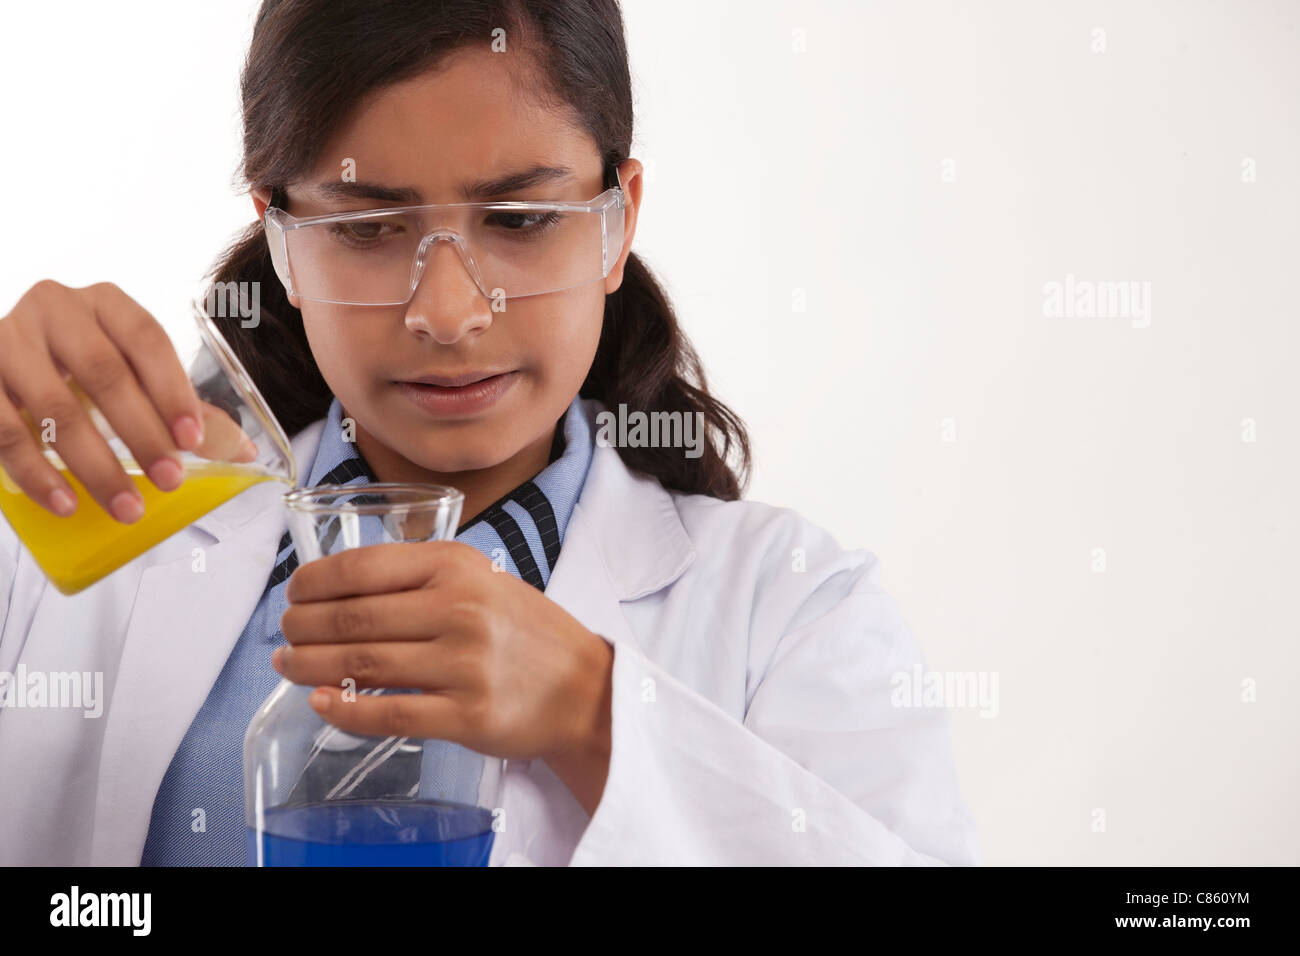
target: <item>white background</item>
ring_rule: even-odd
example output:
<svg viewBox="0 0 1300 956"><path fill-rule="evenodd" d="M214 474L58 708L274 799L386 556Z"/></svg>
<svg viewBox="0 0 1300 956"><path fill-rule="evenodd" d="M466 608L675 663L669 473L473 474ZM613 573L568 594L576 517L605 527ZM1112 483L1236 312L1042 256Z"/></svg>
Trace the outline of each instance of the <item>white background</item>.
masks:
<svg viewBox="0 0 1300 956"><path fill-rule="evenodd" d="M636 248L662 276L719 392L751 426L758 459L750 497L792 507L882 559L885 578L935 670L997 674L999 715L953 710L957 765L988 863L1300 864L1296 637L1298 345L1300 4L1292 2L927 2L624 0L639 118L635 154L650 167ZM231 187L240 152L238 79L256 5L248 0L7 4L0 16L4 225L0 232L0 313L37 279L117 282L185 340L186 298L232 233L253 218L251 202ZM1079 279L1151 283L1151 320L1045 318L1043 283ZM1257 701L1242 702L1244 680L1255 681ZM1257 181L1243 182L1243 161L1253 160Z"/></svg>

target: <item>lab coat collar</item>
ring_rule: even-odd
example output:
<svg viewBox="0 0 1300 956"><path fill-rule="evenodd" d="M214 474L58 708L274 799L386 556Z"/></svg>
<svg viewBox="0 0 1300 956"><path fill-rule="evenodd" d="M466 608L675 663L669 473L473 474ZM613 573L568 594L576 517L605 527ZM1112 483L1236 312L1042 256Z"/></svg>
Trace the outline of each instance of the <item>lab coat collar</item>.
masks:
<svg viewBox="0 0 1300 956"><path fill-rule="evenodd" d="M137 570L136 600L130 614L102 744L91 855L91 865L137 865L148 827L153 798L187 726L199 710L262 594L286 526L279 482L264 482L248 489L152 549L143 570ZM635 640L619 605L656 592L676 580L695 559L695 551L670 495L656 480L629 472L614 448L597 442L584 486L573 513L557 565L545 594L611 644ZM321 418L301 431L291 442L296 462L312 462L326 420ZM599 402L582 400L594 433ZM124 816L124 806L137 810Z"/></svg>
<svg viewBox="0 0 1300 956"><path fill-rule="evenodd" d="M593 399L582 401L595 440L591 464L578 505L590 521L582 529L592 537L608 571L616 595L619 601L632 601L658 591L675 581L693 561L696 553L679 515L673 498L656 479L629 471L614 447L602 443L596 420L605 407ZM562 548L559 564L563 565L565 553Z"/></svg>

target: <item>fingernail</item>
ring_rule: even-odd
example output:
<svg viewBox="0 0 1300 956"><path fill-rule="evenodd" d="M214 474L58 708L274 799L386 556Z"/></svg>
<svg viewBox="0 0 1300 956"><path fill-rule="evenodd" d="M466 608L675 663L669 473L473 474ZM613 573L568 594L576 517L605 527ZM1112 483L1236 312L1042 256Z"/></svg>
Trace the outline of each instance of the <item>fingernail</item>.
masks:
<svg viewBox="0 0 1300 956"><path fill-rule="evenodd" d="M278 648L271 654L271 664L275 670L280 671L283 655L283 648Z"/></svg>
<svg viewBox="0 0 1300 956"><path fill-rule="evenodd" d="M124 491L119 493L110 501L110 511L117 520L124 523L133 523L142 516L144 508L143 502L138 495Z"/></svg>
<svg viewBox="0 0 1300 956"><path fill-rule="evenodd" d="M146 470L151 481L163 491L170 491L181 485L183 478L182 468L178 462L170 457L165 457L157 460Z"/></svg>
<svg viewBox="0 0 1300 956"><path fill-rule="evenodd" d="M322 711L327 707L329 699L329 695L325 692L321 690L316 690L309 695L308 702L311 707L318 711Z"/></svg>
<svg viewBox="0 0 1300 956"><path fill-rule="evenodd" d="M193 450L201 444L203 435L201 423L192 416L186 415L178 419L173 426L173 433L177 446L185 450Z"/></svg>
<svg viewBox="0 0 1300 956"><path fill-rule="evenodd" d="M57 488L50 495L50 502L55 513L62 517L70 516L76 509L77 503L75 497L63 488Z"/></svg>

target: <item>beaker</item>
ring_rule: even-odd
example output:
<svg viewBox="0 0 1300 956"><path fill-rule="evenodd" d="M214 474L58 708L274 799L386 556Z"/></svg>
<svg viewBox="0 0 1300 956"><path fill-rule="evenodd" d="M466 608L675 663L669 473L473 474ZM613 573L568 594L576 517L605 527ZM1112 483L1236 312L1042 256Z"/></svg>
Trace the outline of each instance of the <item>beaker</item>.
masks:
<svg viewBox="0 0 1300 956"><path fill-rule="evenodd" d="M200 342L184 366L202 406L204 441L195 451L175 451L184 475L182 485L165 493L152 484L121 439L71 375L65 376L71 389L86 406L95 427L106 440L145 501L143 515L132 524L121 523L103 509L61 459L54 443L42 441L43 432L26 409L19 409L51 465L59 470L79 500L76 510L66 518L54 514L28 497L0 467L0 510L55 588L65 595L73 595L101 579L252 485L272 479L295 485L297 471L289 441L254 383L209 316L202 296L190 302Z"/></svg>

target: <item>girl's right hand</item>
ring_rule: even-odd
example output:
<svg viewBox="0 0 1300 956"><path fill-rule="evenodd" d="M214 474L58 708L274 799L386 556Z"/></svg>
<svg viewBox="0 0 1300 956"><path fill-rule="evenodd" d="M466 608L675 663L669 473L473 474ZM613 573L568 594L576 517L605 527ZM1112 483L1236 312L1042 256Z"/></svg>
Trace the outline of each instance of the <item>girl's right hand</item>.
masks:
<svg viewBox="0 0 1300 956"><path fill-rule="evenodd" d="M183 474L176 450L197 451L203 439L202 425L206 413L168 336L156 319L118 287L108 282L75 289L45 279L28 290L11 311L0 320L0 466L25 494L58 516L68 516L78 507L75 491L43 455L40 423L52 419L58 455L99 505L119 521L130 524L143 514L143 499L65 376L71 376L102 414L156 487L167 492L181 485Z"/></svg>

